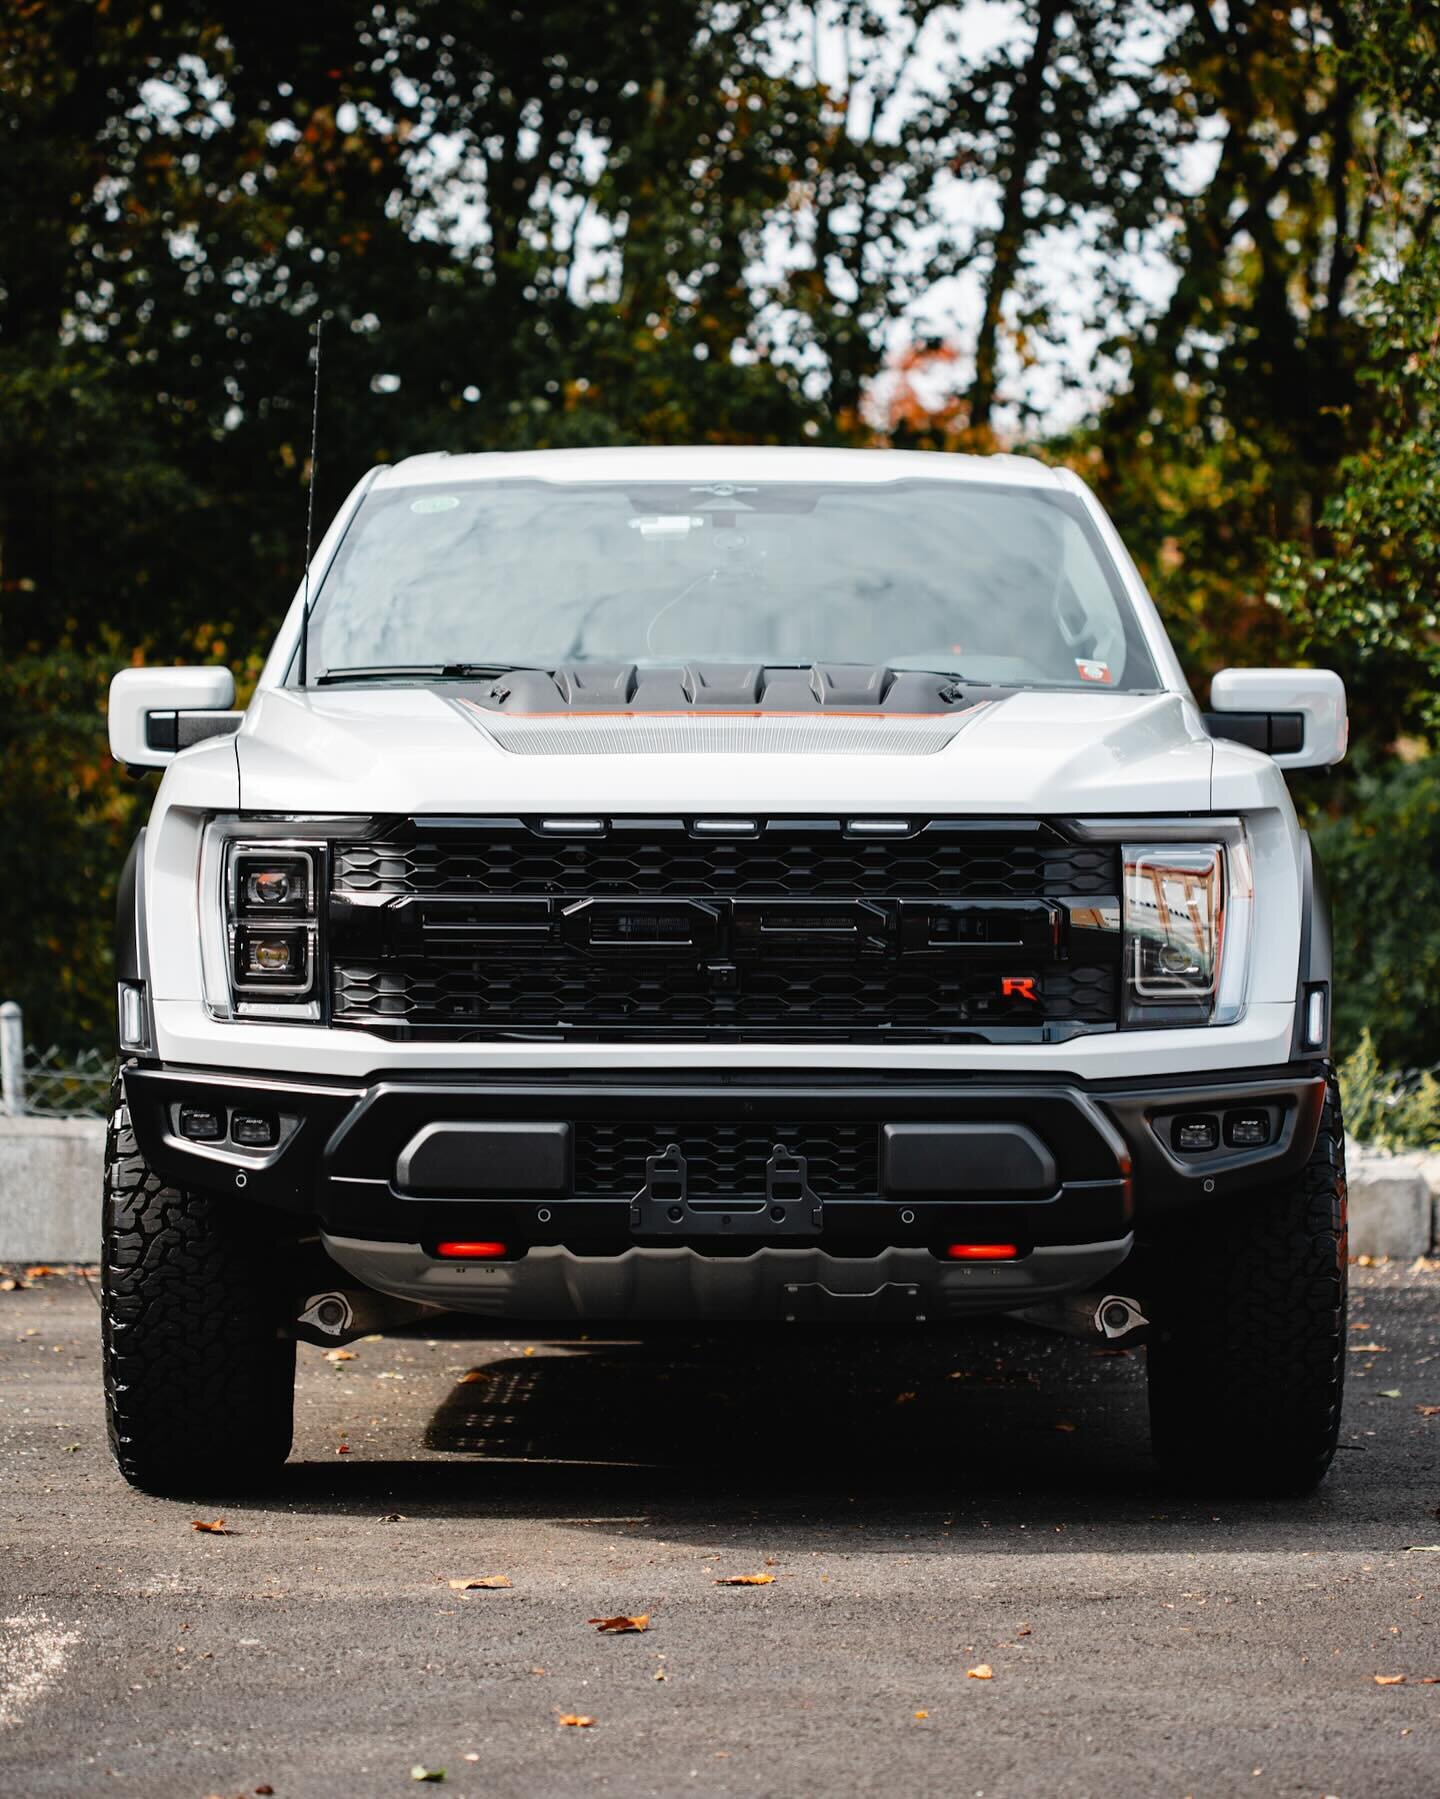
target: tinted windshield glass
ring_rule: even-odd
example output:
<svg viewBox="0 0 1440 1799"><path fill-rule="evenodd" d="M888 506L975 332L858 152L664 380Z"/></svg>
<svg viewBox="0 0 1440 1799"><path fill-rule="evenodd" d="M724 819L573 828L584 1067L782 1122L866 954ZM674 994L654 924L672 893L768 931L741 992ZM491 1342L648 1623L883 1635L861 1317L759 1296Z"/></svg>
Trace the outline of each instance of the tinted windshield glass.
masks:
<svg viewBox="0 0 1440 1799"><path fill-rule="evenodd" d="M955 672L978 682L1152 689L1160 684L1112 564L1076 498L1062 491L922 479L880 484L668 483L645 486L511 480L379 489L363 500L318 596L310 629L311 671L476 663L553 667L573 662L863 663Z"/></svg>

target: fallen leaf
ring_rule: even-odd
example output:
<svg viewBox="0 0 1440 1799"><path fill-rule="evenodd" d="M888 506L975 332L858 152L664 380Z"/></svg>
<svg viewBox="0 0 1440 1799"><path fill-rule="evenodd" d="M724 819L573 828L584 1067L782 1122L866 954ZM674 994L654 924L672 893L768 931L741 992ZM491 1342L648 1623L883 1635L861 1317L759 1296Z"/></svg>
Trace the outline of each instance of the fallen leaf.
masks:
<svg viewBox="0 0 1440 1799"><path fill-rule="evenodd" d="M1362 1354L1378 1354L1391 1353L1387 1347L1372 1342L1367 1344L1348 1345L1349 1353Z"/></svg>
<svg viewBox="0 0 1440 1799"><path fill-rule="evenodd" d="M274 1787L267 1783L260 1784L253 1790L258 1799L269 1799L274 1793Z"/></svg>
<svg viewBox="0 0 1440 1799"><path fill-rule="evenodd" d="M652 1678L656 1681L663 1681L667 1680L667 1675L664 1669L656 1671Z"/></svg>
<svg viewBox="0 0 1440 1799"><path fill-rule="evenodd" d="M1416 1412L1426 1418L1440 1415L1440 1405L1420 1404L1415 1407Z"/></svg>
<svg viewBox="0 0 1440 1799"><path fill-rule="evenodd" d="M410 1775L411 1781L424 1782L443 1782L447 1776L444 1768L428 1769L422 1764L417 1763L411 1767Z"/></svg>
<svg viewBox="0 0 1440 1799"><path fill-rule="evenodd" d="M1384 1389L1379 1391L1379 1396L1394 1399L1402 1397L1400 1389Z"/></svg>
<svg viewBox="0 0 1440 1799"><path fill-rule="evenodd" d="M916 1710L912 1716L917 1720L923 1720L928 1719L929 1715L928 1710Z"/></svg>
<svg viewBox="0 0 1440 1799"><path fill-rule="evenodd" d="M596 1720L593 1716L581 1714L560 1714L557 1721L560 1726L582 1728L588 1728L595 1724Z"/></svg>
<svg viewBox="0 0 1440 1799"><path fill-rule="evenodd" d="M894 1403L898 1405L915 1401L917 1397L917 1392L913 1391L904 1391L897 1394Z"/></svg>
<svg viewBox="0 0 1440 1799"><path fill-rule="evenodd" d="M458 1384L470 1384L487 1380L491 1377L485 1370L471 1370L460 1376Z"/></svg>
<svg viewBox="0 0 1440 1799"><path fill-rule="evenodd" d="M1403 1673L1395 1675L1376 1675L1372 1678L1377 1686L1392 1686L1402 1684L1406 1681L1406 1677Z"/></svg>
<svg viewBox="0 0 1440 1799"><path fill-rule="evenodd" d="M524 1350L524 1355L528 1357L533 1357L536 1352L533 1346L527 1346Z"/></svg>
<svg viewBox="0 0 1440 1799"><path fill-rule="evenodd" d="M649 1614L641 1614L636 1616L620 1615L606 1618L592 1617L586 1621L590 1624L596 1626L600 1633L617 1634L643 1632L648 1628Z"/></svg>
<svg viewBox="0 0 1440 1799"><path fill-rule="evenodd" d="M348 1443L341 1443L336 1446L336 1455L346 1455L352 1452Z"/></svg>
<svg viewBox="0 0 1440 1799"><path fill-rule="evenodd" d="M1019 1627L1015 1633L1016 1637L1021 1638L1026 1637L1032 1634L1032 1628L1027 1622Z"/></svg>
<svg viewBox="0 0 1440 1799"><path fill-rule="evenodd" d="M12 1277L7 1277L0 1281L0 1291L8 1292L18 1290L23 1290L24 1282Z"/></svg>
<svg viewBox="0 0 1440 1799"><path fill-rule="evenodd" d="M61 1270L49 1265L39 1264L25 1268L24 1275L27 1280L41 1279L59 1275Z"/></svg>
<svg viewBox="0 0 1440 1799"><path fill-rule="evenodd" d="M1054 1427L1056 1431L1061 1432L1071 1433L1075 1432L1077 1427L1073 1422L1065 1421L1061 1421L1056 1423Z"/></svg>
<svg viewBox="0 0 1440 1799"><path fill-rule="evenodd" d="M716 1578L714 1584L729 1586L755 1586L774 1583L775 1575L768 1573L756 1573L754 1574L742 1574Z"/></svg>
<svg viewBox="0 0 1440 1799"><path fill-rule="evenodd" d="M993 1668L987 1663L983 1663L967 1670L967 1678L982 1680L989 1680L993 1678Z"/></svg>
<svg viewBox="0 0 1440 1799"><path fill-rule="evenodd" d="M198 1532L221 1535L236 1534L226 1524L224 1518L220 1517L212 1521L192 1520L192 1529Z"/></svg>
<svg viewBox="0 0 1440 1799"><path fill-rule="evenodd" d="M480 1577L449 1579L448 1584L452 1590L461 1591L476 1589L495 1589L510 1588L512 1584L508 1577L502 1574Z"/></svg>
<svg viewBox="0 0 1440 1799"><path fill-rule="evenodd" d="M479 1754L475 1752L467 1752L462 1758L468 1762L478 1762L480 1758Z"/></svg>
<svg viewBox="0 0 1440 1799"><path fill-rule="evenodd" d="M405 1515L397 1512L380 1515L379 1522L386 1523L392 1523L405 1521Z"/></svg>
<svg viewBox="0 0 1440 1799"><path fill-rule="evenodd" d="M1440 1684L1440 1675L1421 1677L1418 1684Z"/></svg>
<svg viewBox="0 0 1440 1799"><path fill-rule="evenodd" d="M343 1348L337 1348L326 1352L323 1359L332 1363L338 1363L358 1359L354 1351Z"/></svg>

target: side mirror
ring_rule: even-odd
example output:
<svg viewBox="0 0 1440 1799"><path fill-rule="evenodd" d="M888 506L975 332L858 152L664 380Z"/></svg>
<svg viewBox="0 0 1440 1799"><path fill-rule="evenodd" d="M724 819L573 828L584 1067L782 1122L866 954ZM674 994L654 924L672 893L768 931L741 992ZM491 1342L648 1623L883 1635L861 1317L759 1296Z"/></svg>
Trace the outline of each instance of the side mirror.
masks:
<svg viewBox="0 0 1440 1799"><path fill-rule="evenodd" d="M233 734L239 727L244 713L231 710L235 695L234 677L229 669L218 667L140 667L123 669L113 677L109 690L108 727L110 750L115 760L133 769L157 768L169 762L181 750L213 736Z"/></svg>
<svg viewBox="0 0 1440 1799"><path fill-rule="evenodd" d="M1222 670L1213 678L1205 722L1212 736L1232 739L1271 755L1277 764L1286 769L1327 768L1341 761L1347 749L1348 731L1344 682L1331 670L1256 668Z"/></svg>

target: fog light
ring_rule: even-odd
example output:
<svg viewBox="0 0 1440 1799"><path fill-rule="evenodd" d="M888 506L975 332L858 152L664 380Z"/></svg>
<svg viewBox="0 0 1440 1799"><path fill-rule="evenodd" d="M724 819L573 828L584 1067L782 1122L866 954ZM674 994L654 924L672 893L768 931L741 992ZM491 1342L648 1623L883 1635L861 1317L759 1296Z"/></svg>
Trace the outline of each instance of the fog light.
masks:
<svg viewBox="0 0 1440 1799"><path fill-rule="evenodd" d="M251 965L258 972L275 973L288 972L292 965L293 946L287 941L262 939L251 943L250 948Z"/></svg>
<svg viewBox="0 0 1440 1799"><path fill-rule="evenodd" d="M949 1259L972 1261L994 1261L1019 1259L1018 1245L1007 1243L962 1244L953 1243L947 1246L946 1254Z"/></svg>
<svg viewBox="0 0 1440 1799"><path fill-rule="evenodd" d="M1215 1150L1219 1142L1218 1122L1214 1117L1181 1118L1175 1122L1172 1132L1172 1141L1175 1148L1183 1153L1202 1153Z"/></svg>
<svg viewBox="0 0 1440 1799"><path fill-rule="evenodd" d="M437 1256L448 1259L471 1260L482 1260L503 1258L507 1253L506 1243L491 1240L471 1242L450 1241L438 1243L436 1250Z"/></svg>
<svg viewBox="0 0 1440 1799"><path fill-rule="evenodd" d="M198 1106L181 1106L179 1113L179 1127L181 1135L191 1140L204 1141L219 1139L224 1133L224 1112L215 1108Z"/></svg>
<svg viewBox="0 0 1440 1799"><path fill-rule="evenodd" d="M247 1114L236 1112L231 1120L231 1137L235 1143L249 1147L270 1147L276 1142L278 1134L277 1123L274 1117L269 1115Z"/></svg>
<svg viewBox="0 0 1440 1799"><path fill-rule="evenodd" d="M1265 1146L1270 1140L1270 1118L1264 1111L1245 1111L1241 1112L1228 1112L1225 1116L1225 1140L1228 1146L1240 1148Z"/></svg>

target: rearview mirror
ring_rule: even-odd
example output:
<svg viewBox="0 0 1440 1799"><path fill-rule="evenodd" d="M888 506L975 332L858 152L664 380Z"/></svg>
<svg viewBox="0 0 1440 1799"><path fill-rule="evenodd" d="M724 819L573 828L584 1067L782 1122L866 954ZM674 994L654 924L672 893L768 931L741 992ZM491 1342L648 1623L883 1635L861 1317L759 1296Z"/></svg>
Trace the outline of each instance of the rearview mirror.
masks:
<svg viewBox="0 0 1440 1799"><path fill-rule="evenodd" d="M1212 681L1206 724L1212 736L1232 739L1269 754L1278 765L1286 769L1327 768L1343 760L1349 738L1344 682L1333 670L1258 668L1221 670Z"/></svg>
<svg viewBox="0 0 1440 1799"><path fill-rule="evenodd" d="M244 713L231 710L236 692L232 671L221 667L140 667L123 669L113 677L109 690L108 727L110 750L115 760L133 769L156 768L170 762L179 751L213 736L233 734L238 728Z"/></svg>

